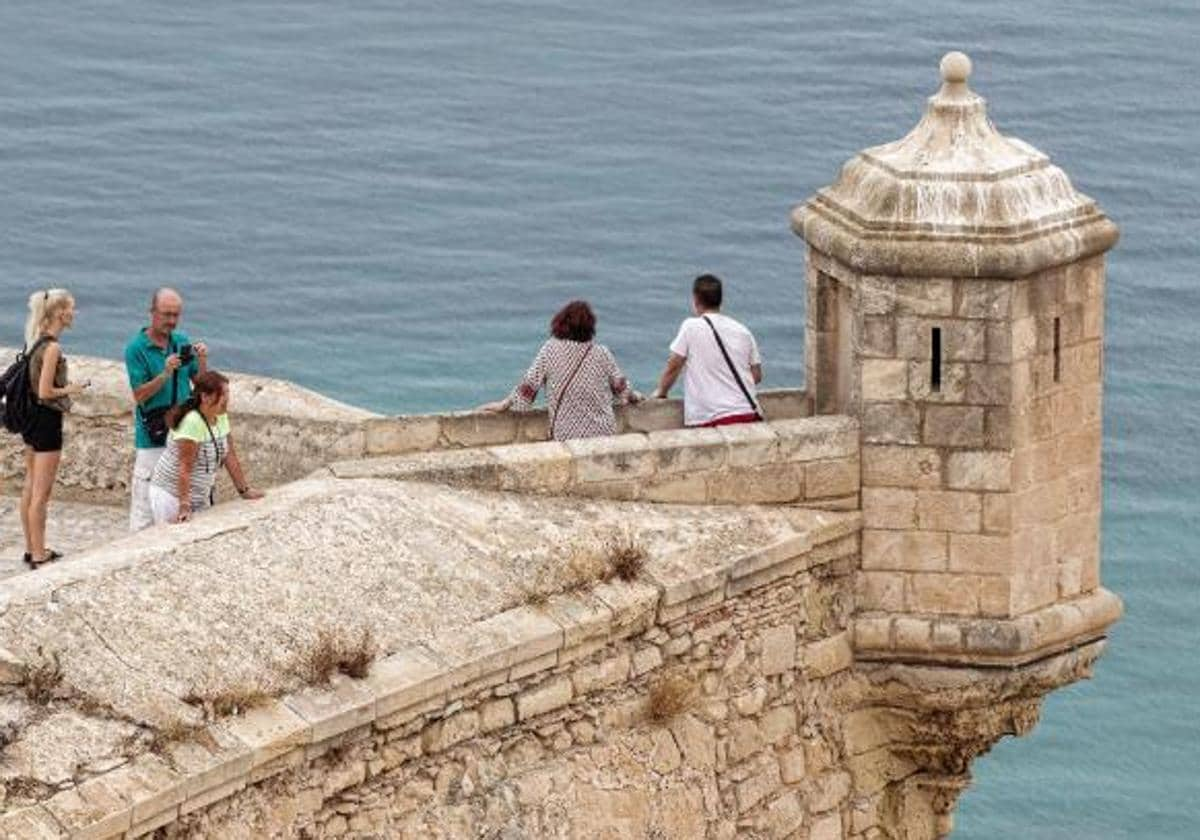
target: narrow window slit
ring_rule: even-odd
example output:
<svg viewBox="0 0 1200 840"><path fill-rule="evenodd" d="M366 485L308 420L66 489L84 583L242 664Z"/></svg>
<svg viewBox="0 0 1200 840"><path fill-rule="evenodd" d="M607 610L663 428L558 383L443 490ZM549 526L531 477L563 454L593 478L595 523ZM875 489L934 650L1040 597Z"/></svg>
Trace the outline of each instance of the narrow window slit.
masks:
<svg viewBox="0 0 1200 840"><path fill-rule="evenodd" d="M934 392L940 392L941 384L941 327L933 327L931 339L931 369L930 374L931 390Z"/></svg>
<svg viewBox="0 0 1200 840"><path fill-rule="evenodd" d="M1059 382L1061 373L1060 324L1060 317L1055 317L1053 323L1053 378L1054 382Z"/></svg>

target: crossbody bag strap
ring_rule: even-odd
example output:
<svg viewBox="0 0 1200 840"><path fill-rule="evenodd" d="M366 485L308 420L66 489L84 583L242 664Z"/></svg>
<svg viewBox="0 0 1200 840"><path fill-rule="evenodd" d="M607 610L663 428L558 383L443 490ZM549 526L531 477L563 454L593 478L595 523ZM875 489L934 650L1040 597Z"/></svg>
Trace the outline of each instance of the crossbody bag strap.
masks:
<svg viewBox="0 0 1200 840"><path fill-rule="evenodd" d="M719 334L709 317L705 315L703 319L711 329L723 357L754 414L760 420L765 419L757 403L751 395L731 359Z"/></svg>
<svg viewBox="0 0 1200 840"><path fill-rule="evenodd" d="M551 422L550 436L553 440L558 415L558 411L562 404L567 392L586 359L595 345L590 343L575 365L568 377L564 382L562 388L558 390L557 398L551 412L552 419Z"/></svg>

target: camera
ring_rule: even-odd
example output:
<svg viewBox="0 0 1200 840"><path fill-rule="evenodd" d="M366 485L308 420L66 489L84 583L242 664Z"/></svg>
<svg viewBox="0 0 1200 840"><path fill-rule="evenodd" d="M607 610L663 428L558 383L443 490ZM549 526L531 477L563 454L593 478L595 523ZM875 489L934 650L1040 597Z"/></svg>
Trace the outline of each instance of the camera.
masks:
<svg viewBox="0 0 1200 840"><path fill-rule="evenodd" d="M194 359L194 350L192 344L186 343L179 346L178 354L181 365L187 365Z"/></svg>

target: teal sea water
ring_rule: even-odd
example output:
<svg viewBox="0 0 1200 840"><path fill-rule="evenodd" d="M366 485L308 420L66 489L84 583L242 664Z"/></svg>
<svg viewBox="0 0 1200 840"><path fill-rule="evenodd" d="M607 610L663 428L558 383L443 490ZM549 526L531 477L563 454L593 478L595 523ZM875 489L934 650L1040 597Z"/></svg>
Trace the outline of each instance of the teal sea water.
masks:
<svg viewBox="0 0 1200 840"><path fill-rule="evenodd" d="M185 327L212 345L215 365L291 378L344 400L391 413L457 408L500 396L528 362L555 307L578 295L597 305L601 333L640 388L650 389L697 272L710 269L728 278L728 309L758 333L773 386L802 383L802 248L787 226L789 208L823 185L856 150L905 134L938 84L936 61L947 49L964 48L976 61L972 85L990 100L993 121L1050 154L1122 227L1122 240L1110 260L1106 357L1104 579L1128 606L1095 679L1053 696L1032 736L1004 742L976 765L977 785L961 801L957 838L1193 838L1200 799L1200 574L1196 566L1200 412L1197 250L1200 124L1200 11L1192 0L866 4L504 0L500 2L221 0L187 4L126 0L3 0L0 14L0 344L18 341L27 291L53 283L76 291L81 312L69 349L113 357L142 318L150 288L177 284L186 294Z"/></svg>

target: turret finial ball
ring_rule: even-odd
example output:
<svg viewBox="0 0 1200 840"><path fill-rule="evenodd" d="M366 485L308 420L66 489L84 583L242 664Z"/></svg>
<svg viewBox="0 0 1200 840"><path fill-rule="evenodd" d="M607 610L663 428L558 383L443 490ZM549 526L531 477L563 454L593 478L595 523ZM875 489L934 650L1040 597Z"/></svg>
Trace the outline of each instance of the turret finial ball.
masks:
<svg viewBox="0 0 1200 840"><path fill-rule="evenodd" d="M943 81L950 83L965 83L972 70L972 64L970 59L964 52L955 51L947 53L940 61L940 71Z"/></svg>

